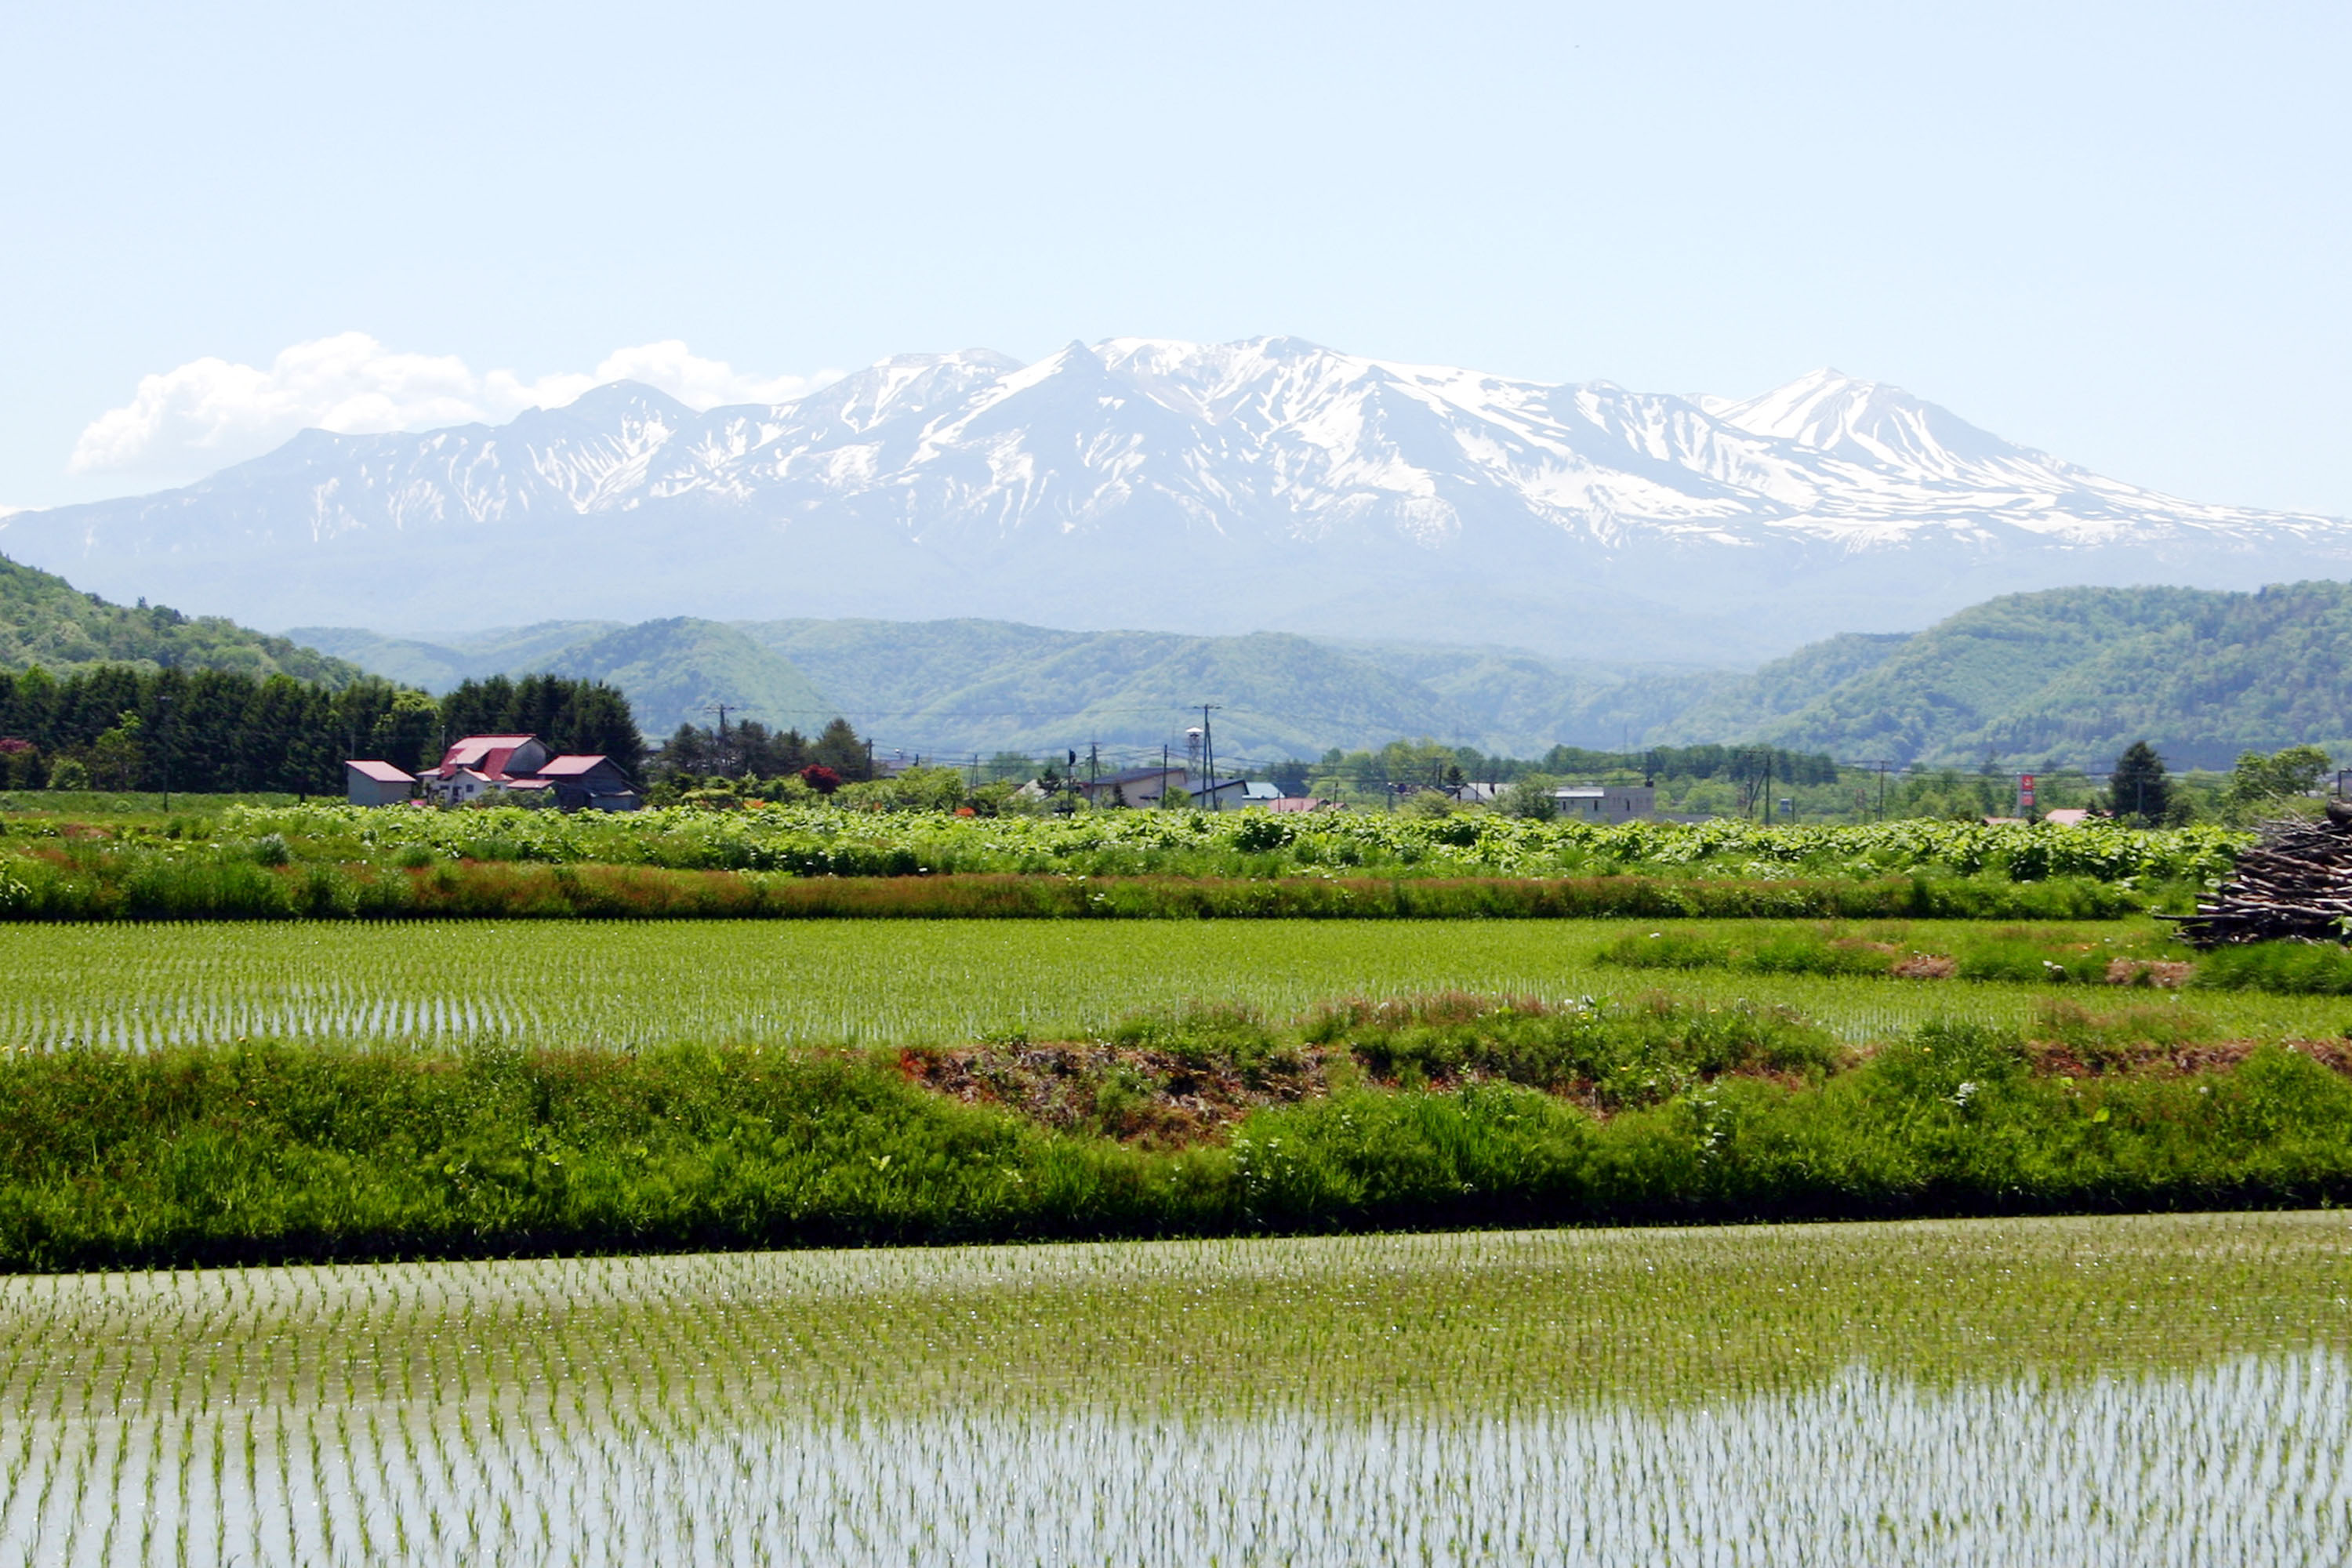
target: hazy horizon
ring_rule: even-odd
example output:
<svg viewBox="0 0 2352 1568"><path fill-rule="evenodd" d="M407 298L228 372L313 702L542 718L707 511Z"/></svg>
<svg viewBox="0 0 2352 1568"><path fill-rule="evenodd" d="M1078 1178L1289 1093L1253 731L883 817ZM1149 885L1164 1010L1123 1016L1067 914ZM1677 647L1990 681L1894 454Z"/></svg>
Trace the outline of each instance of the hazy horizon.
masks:
<svg viewBox="0 0 2352 1568"><path fill-rule="evenodd" d="M22 309L0 327L0 505L42 506L151 491L251 455L293 427L414 428L518 407L625 374L694 401L772 400L892 353L986 346L1033 362L1067 342L1130 334L1211 342L1288 333L1381 360L1465 366L1504 376L1747 397L1825 365L1898 385L2011 439L2194 501L2347 514L2345 318L2329 260L2344 249L2348 113L2333 84L2350 22L2338 10L1978 6L1963 17L1837 5L1787 16L1726 5L1629 16L1598 8L1200 7L1160 16L1045 5L983 16L922 5L853 14L730 5L667 13L653 29L614 6L423 7L400 12L17 12L0 29L18 72L0 121L25 150L0 181L14 219L0 277Z"/></svg>

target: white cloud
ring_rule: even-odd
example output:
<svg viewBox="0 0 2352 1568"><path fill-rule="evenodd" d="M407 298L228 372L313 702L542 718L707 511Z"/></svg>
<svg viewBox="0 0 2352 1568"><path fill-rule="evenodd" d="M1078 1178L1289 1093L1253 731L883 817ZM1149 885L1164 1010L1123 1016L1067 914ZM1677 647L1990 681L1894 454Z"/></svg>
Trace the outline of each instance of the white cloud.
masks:
<svg viewBox="0 0 2352 1568"><path fill-rule="evenodd" d="M595 386L624 378L644 382L698 409L735 403L778 403L799 397L834 379L835 373L767 378L737 372L726 363L696 356L676 339L618 350L588 373L559 373L527 381L509 370L475 373L458 357L393 353L366 333L346 332L286 348L266 369L208 357L142 379L131 402L100 415L81 432L68 465L72 472L135 471L178 475L207 471L267 452L306 426L352 434L419 429L478 421L502 422L530 406L560 407Z"/></svg>

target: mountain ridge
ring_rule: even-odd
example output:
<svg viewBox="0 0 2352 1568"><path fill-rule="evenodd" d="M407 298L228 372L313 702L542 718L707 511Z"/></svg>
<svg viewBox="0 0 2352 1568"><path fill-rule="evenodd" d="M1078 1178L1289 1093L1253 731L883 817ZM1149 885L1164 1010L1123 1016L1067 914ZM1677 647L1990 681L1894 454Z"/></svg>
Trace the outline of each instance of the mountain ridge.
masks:
<svg viewBox="0 0 2352 1568"><path fill-rule="evenodd" d="M734 665L669 672L674 683L738 705L770 725L810 727L838 712L902 754L961 756L1008 749L1044 756L1102 742L1114 760L1136 760L1181 744L1202 701L1213 702L1221 753L1258 763L1421 737L1505 754L1538 755L1557 743L1601 752L1654 745L1757 742L1905 765L2105 766L2130 742L2147 738L2180 766L2226 767L2240 752L2311 743L2352 754L2352 584L2315 581L2246 594L2170 588L2053 590L1989 600L1916 634L1842 634L1751 671L1561 661L1528 650L1309 637L1276 633L1216 638L1148 631L1089 632L990 621L790 620L662 632L686 664L729 647ZM530 645L620 646L647 629L552 626L497 634L473 674L620 671L609 653L504 664ZM362 635L320 629L316 641L391 676L414 673L372 658ZM642 723L658 732L700 706L654 714L632 689ZM801 700L757 695L756 679L789 682Z"/></svg>
<svg viewBox="0 0 2352 1568"><path fill-rule="evenodd" d="M270 625L386 621L435 632L538 619L983 618L1194 633L1353 636L1384 617L1439 641L1494 640L1558 657L1751 664L1831 633L1908 631L1998 594L2077 583L2188 582L2226 587L2352 570L2352 522L2186 501L2102 477L1993 435L1898 388L1822 370L1744 401L1635 392L1605 381L1551 384L1339 353L1289 337L1217 344L1116 337L1066 347L1027 366L986 350L890 358L789 404L695 410L635 383L607 384L566 408L407 436L300 435L274 452L174 491L0 518L0 545L103 589L172 592Z"/></svg>

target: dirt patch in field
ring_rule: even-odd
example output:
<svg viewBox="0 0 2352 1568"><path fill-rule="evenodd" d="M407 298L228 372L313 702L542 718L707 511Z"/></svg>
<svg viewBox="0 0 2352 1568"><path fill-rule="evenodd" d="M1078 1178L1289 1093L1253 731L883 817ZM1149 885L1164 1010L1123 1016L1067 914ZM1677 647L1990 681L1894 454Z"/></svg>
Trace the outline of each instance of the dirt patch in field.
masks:
<svg viewBox="0 0 2352 1568"><path fill-rule="evenodd" d="M1225 1061L1204 1066L1199 1059L1163 1050L1093 1042L1014 1042L951 1047L908 1047L899 1052L898 1068L910 1081L964 1102L1002 1107L1056 1130L1095 1132L1158 1151L1223 1140L1233 1127L1258 1109L1323 1097L1339 1083L1443 1094L1471 1084L1503 1080L1481 1069L1397 1077L1375 1072L1346 1047L1282 1047L1246 1070ZM1545 1091L1603 1121L1625 1109L1602 1095L1598 1085L1581 1079L1544 1086ZM1801 1072L1740 1069L1726 1076L1771 1081L1795 1090L1809 1081Z"/></svg>
<svg viewBox="0 0 2352 1568"><path fill-rule="evenodd" d="M2182 1077L2231 1071L2243 1063L2263 1042L2238 1039L2184 1044L2147 1041L2109 1043L2089 1047L2057 1042L2031 1042L2027 1049L2033 1072L2045 1077L2091 1078L2123 1076ZM2352 1042L2338 1039L2284 1042L2286 1048L2299 1052L2336 1072L2352 1078Z"/></svg>
<svg viewBox="0 0 2352 1568"><path fill-rule="evenodd" d="M1328 1053L1311 1047L1285 1052L1244 1073L1228 1065L1208 1065L1166 1051L1090 1043L1018 1043L938 1049L912 1048L900 1053L900 1070L915 1082L968 1103L1003 1106L1055 1129L1092 1131L1150 1147L1177 1147L1217 1137L1261 1106L1294 1102L1328 1091Z"/></svg>
<svg viewBox="0 0 2352 1568"><path fill-rule="evenodd" d="M1954 977L1958 972L1957 961L1946 955L1924 953L1915 953L1895 963L1890 972L1896 977L1910 979L1941 980Z"/></svg>
<svg viewBox="0 0 2352 1568"><path fill-rule="evenodd" d="M2104 978L2107 984L2126 986L2140 985L2176 990L2185 984L2194 966L2189 962L2144 960L2119 957L2111 960L2105 969Z"/></svg>

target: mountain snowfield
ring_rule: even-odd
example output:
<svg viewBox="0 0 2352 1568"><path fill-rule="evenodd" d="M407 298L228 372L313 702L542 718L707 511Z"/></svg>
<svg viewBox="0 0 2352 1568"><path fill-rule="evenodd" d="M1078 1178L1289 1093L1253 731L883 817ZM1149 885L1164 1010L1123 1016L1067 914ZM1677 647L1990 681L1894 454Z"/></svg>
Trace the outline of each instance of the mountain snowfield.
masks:
<svg viewBox="0 0 2352 1568"><path fill-rule="evenodd" d="M1286 337L1211 345L1139 338L1076 344L1028 366L988 351L895 357L789 404L694 410L626 381L501 425L360 437L308 430L275 452L171 492L0 518L0 551L116 598L144 596L268 626L327 622L438 632L564 617L994 616L1078 628L1276 629L1437 642L1515 644L1577 657L1711 661L1762 658L1827 632L1909 629L1992 594L2060 584L2166 582L2219 588L2352 572L2352 522L2189 502L2105 479L1995 437L1896 388L1822 370L1748 401L1638 393L1604 382L1549 384L1349 355Z"/></svg>

